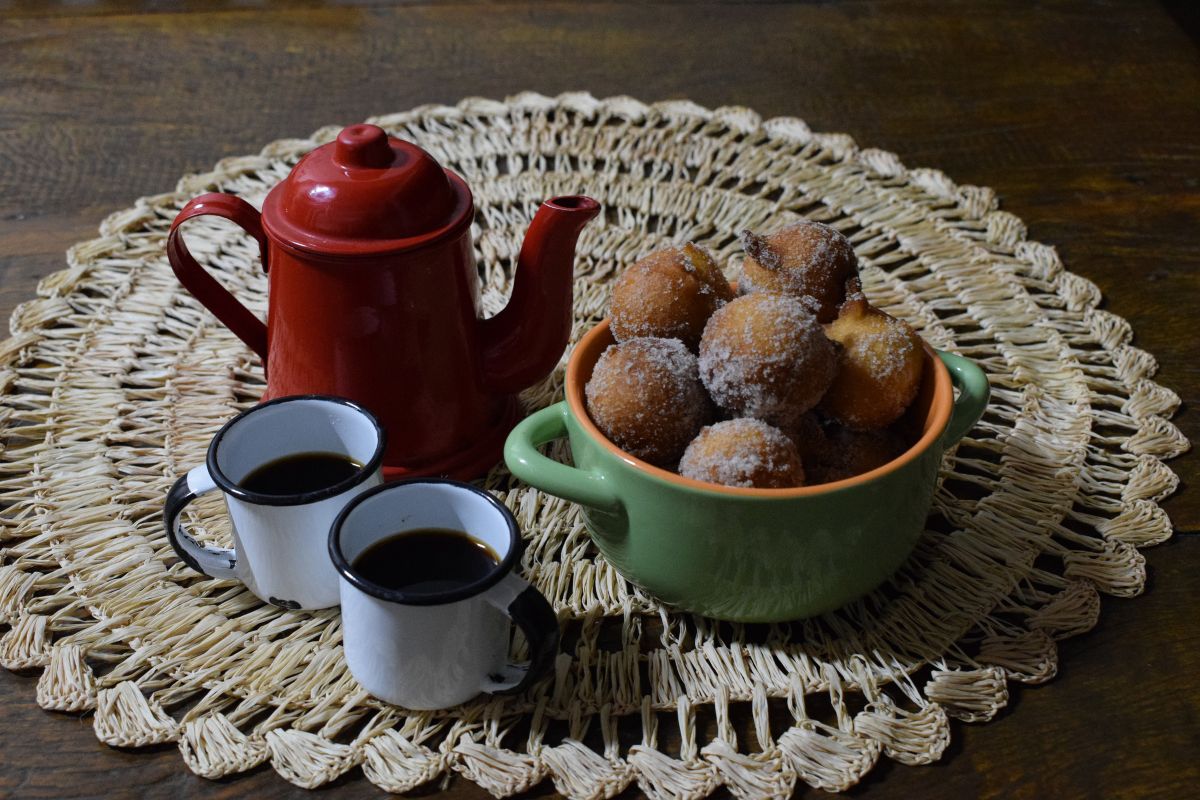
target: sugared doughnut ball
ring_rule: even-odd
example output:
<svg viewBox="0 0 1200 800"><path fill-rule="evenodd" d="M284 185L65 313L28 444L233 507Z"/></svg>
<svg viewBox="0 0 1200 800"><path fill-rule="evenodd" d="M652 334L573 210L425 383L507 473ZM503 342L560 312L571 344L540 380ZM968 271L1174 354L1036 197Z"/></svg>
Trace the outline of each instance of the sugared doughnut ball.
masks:
<svg viewBox="0 0 1200 800"><path fill-rule="evenodd" d="M803 485L804 473L799 455L792 441L778 429L756 419L740 418L706 426L687 447L679 464L679 473L688 478L735 487L784 488Z"/></svg>
<svg viewBox="0 0 1200 800"><path fill-rule="evenodd" d="M915 398L921 382L924 356L920 337L907 323L869 305L863 293L856 291L844 303L836 320L826 327L827 336L841 344L843 350L835 379L821 402L821 409L836 420L855 430L872 430L886 427L900 417Z"/></svg>
<svg viewBox="0 0 1200 800"><path fill-rule="evenodd" d="M619 447L632 455L659 466L674 466L687 445L704 425L712 419L713 408L698 378L697 359L678 339L636 338L608 347L601 355L585 388L588 412L601 431Z"/></svg>
<svg viewBox="0 0 1200 800"><path fill-rule="evenodd" d="M732 416L756 417L778 427L790 427L820 400L833 379L838 358L836 350L809 309L799 299L779 294L756 293L737 298L714 313L704 331L700 346L700 375L713 400Z"/></svg>
<svg viewBox="0 0 1200 800"><path fill-rule="evenodd" d="M805 462L810 484L828 483L866 473L895 459L906 450L908 444L900 434L889 429L863 432L853 430L835 424L826 431L826 446L819 457Z"/></svg>
<svg viewBox="0 0 1200 800"><path fill-rule="evenodd" d="M817 317L824 324L836 318L838 305L844 300L846 280L857 274L858 262L852 245L840 232L819 222L803 220L786 227L775 233L761 236L747 230L740 234L746 255L739 287L743 293L766 291L813 298L817 305Z"/></svg>
<svg viewBox="0 0 1200 800"><path fill-rule="evenodd" d="M806 465L824 457L829 445L825 431L814 412L810 412L800 416L796 422L780 429L793 442L801 458L802 462Z"/></svg>
<svg viewBox="0 0 1200 800"><path fill-rule="evenodd" d="M689 244L655 251L632 265L614 282L610 310L611 329L618 342L646 336L679 339L694 351L697 347L706 322L714 311L733 297L733 291L709 253L698 245Z"/></svg>

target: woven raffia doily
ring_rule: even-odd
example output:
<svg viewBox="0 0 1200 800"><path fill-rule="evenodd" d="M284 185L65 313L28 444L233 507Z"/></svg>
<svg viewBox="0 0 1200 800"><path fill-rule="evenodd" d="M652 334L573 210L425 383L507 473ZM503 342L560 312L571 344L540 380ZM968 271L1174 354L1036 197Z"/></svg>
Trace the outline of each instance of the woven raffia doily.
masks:
<svg viewBox="0 0 1200 800"><path fill-rule="evenodd" d="M94 732L106 744L135 747L176 741L189 768L211 778L269 763L291 783L314 788L359 765L372 783L397 792L455 772L502 796L547 779L573 797L611 796L635 782L652 797L703 797L723 784L736 796L789 795L800 782L832 791L850 787L884 756L909 765L936 761L948 745L951 719L985 721L1006 704L1008 681L1042 682L1056 672L1056 640L1088 630L1098 619L1100 594L1137 595L1145 584L1141 547L1168 539L1172 526L1157 504L1178 482L1163 462L1189 445L1169 420L1179 397L1152 382L1155 359L1132 346L1128 323L1101 310L1095 285L1064 270L1053 248L1026 240L1022 221L998 209L991 189L956 185L936 169L906 169L892 153L860 148L845 134L814 134L797 118L761 119L749 109L526 94L502 102L474 99L382 117L373 121L422 146L472 184L478 209L475 234L487 314L503 306L524 228L543 197L580 191L600 199L606 209L579 242L575 290L575 339L604 315L608 283L618 271L661 243L697 240L713 248L736 277L740 228L771 229L802 215L837 226L856 244L869 297L917 326L930 343L974 359L990 376L994 399L984 418L946 463L928 527L913 556L886 587L837 613L788 626L723 625L666 610L625 583L591 546L576 506L519 485L499 467L486 482L514 510L529 540L523 570L552 601L565 625L565 650L554 674L526 697L486 699L447 712L410 714L367 697L343 666L338 612L288 612L263 605L236 583L202 578L177 560L161 532L160 509L171 480L202 460L209 436L262 392L261 368L245 347L178 286L163 254L167 227L188 198L207 190L234 192L257 204L303 154L337 134L333 127L232 160L106 219L99 239L72 248L66 270L49 277L12 318L13 337L0 347L3 526L0 530L0 663L11 669L43 668L36 697L47 710L94 711ZM265 310L265 281L252 243L222 221L189 222L188 244L255 312ZM524 396L528 411L561 398L562 368ZM199 507L196 520L215 541L229 538L218 500Z"/></svg>

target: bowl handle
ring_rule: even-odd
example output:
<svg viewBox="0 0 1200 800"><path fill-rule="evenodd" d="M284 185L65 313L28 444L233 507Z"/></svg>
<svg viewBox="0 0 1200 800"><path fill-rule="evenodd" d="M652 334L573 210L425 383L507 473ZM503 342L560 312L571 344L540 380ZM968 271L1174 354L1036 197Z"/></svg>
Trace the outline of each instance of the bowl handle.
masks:
<svg viewBox="0 0 1200 800"><path fill-rule="evenodd" d="M951 418L944 433L943 446L948 447L959 441L979 420L987 406L990 395L990 389L986 374L973 362L960 356L939 350L937 353L947 368L954 386L959 389L959 395L955 400Z"/></svg>
<svg viewBox="0 0 1200 800"><path fill-rule="evenodd" d="M563 401L536 412L517 425L507 438L504 450L505 461L512 474L536 488L579 504L607 511L614 511L621 505L611 484L602 473L583 470L562 464L543 455L537 450L538 446L567 435L567 417L570 413L567 404Z"/></svg>

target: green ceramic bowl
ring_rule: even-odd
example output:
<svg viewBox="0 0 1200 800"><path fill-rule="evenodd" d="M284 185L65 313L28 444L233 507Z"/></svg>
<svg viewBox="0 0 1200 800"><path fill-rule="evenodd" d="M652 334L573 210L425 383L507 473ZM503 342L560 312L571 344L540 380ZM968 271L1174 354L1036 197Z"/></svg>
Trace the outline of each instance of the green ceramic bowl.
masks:
<svg viewBox="0 0 1200 800"><path fill-rule="evenodd" d="M923 531L944 451L959 440L980 418L990 396L985 374L966 359L927 348L922 388L908 413L913 430L922 432L918 441L900 457L873 471L834 483L788 489L753 489L726 487L687 479L638 459L619 449L598 430L587 414L583 390L602 351L613 342L606 320L588 333L574 350L567 369L566 400L531 415L516 427L506 441L505 460L514 475L541 490L581 504L593 542L622 575L654 597L683 610L729 621L768 622L801 618L833 610L875 588L903 563ZM541 444L568 436L574 467L549 459L537 450Z"/></svg>

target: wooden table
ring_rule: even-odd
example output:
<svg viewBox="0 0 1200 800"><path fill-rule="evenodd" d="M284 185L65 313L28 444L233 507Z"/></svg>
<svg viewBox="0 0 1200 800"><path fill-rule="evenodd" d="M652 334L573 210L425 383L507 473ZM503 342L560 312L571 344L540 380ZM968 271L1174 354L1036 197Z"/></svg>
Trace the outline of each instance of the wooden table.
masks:
<svg viewBox="0 0 1200 800"><path fill-rule="evenodd" d="M573 89L652 100L686 96L703 105L745 104L766 116L799 115L815 130L850 132L860 143L894 151L909 166L938 166L959 182L993 186L1035 239L1056 245L1067 267L1099 284L1108 309L1132 322L1139 345L1159 357L1160 379L1193 407L1200 399L1197 335L1200 283L1200 73L1194 13L1187 4L1059 2L1031 9L1001 2L855 2L812 6L490 3L280 2L271 11L241 3L155 2L11 2L0 2L0 315L33 295L38 278L62 267L66 247L93 236L100 219L140 196L170 190L180 174L205 169L220 157L254 152L267 141L430 102L454 102L466 94L501 98L524 88L551 94ZM883 761L854 793L874 797L1182 797L1200 794L1200 629L1195 620L1200 587L1200 493L1185 487L1200 479L1200 457L1190 454L1172 462L1186 489L1165 504L1180 535L1147 553L1150 577L1146 595L1135 600L1106 599L1097 629L1062 644L1060 676L1044 688L1018 688L1002 717L986 725L955 724L953 747L936 766L910 769ZM112 750L96 742L90 721L42 712L34 702L35 677L0 672L0 797L308 797L267 768L217 784L191 775L172 746L150 753ZM382 796L356 769L321 794L326 797ZM1200 439L1200 415L1186 409L1175 421L1192 440ZM446 797L483 797L479 788L457 779ZM547 781L534 794L553 793Z"/></svg>

